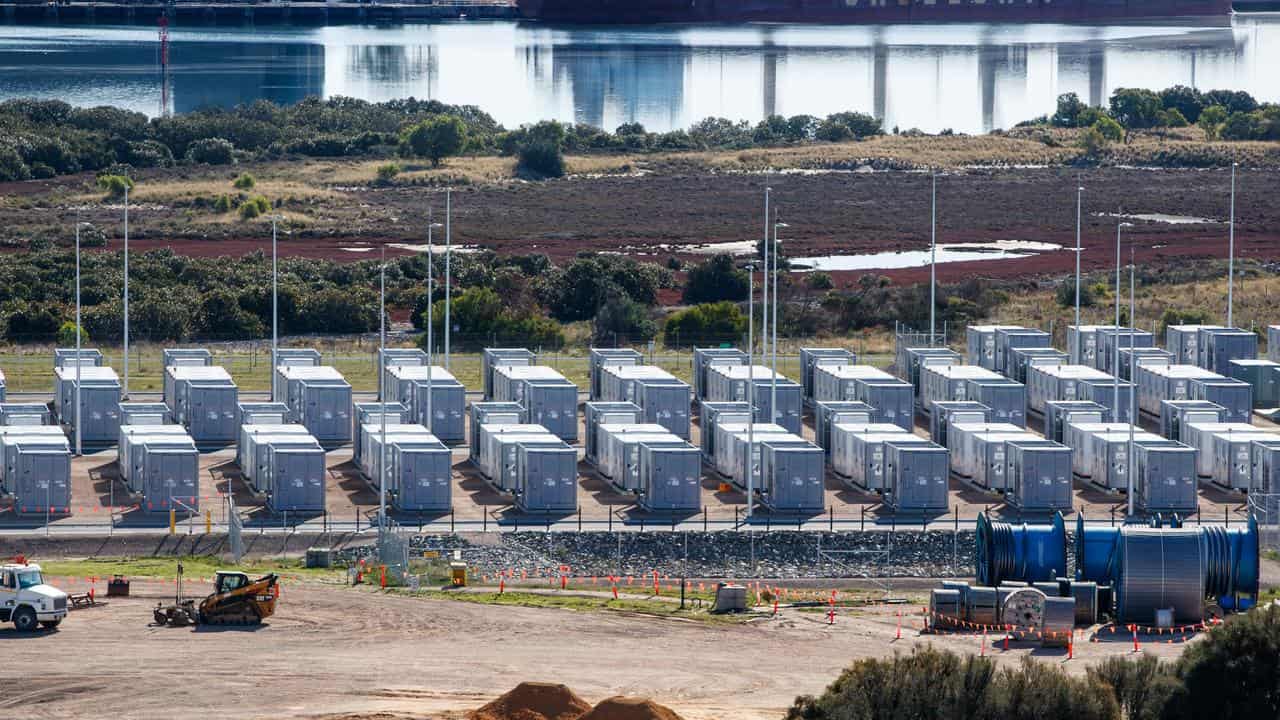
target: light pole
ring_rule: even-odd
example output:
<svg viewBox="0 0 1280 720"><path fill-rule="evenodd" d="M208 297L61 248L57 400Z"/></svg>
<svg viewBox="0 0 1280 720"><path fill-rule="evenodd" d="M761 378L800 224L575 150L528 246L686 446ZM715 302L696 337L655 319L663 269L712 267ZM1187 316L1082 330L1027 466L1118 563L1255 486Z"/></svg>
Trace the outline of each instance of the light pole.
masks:
<svg viewBox="0 0 1280 720"><path fill-rule="evenodd" d="M1130 350L1131 386L1129 390L1130 398L1130 412L1129 435L1127 454L1127 498L1128 502L1127 515L1132 516L1135 510L1135 502L1134 471L1135 467L1134 454L1135 427L1137 420L1137 413L1135 405L1135 390L1133 383L1136 376L1137 361L1133 355L1135 344L1135 333L1131 331L1129 346ZM1130 247L1130 326L1136 329L1135 276L1134 248L1131 240Z"/></svg>
<svg viewBox="0 0 1280 720"><path fill-rule="evenodd" d="M433 230L443 226L439 223L429 221L427 237L428 279L427 326L427 363L425 420L424 424L433 435L433 416L432 397L433 393L432 374L432 367L434 363L434 346L433 342L434 332L433 317L434 295L434 263Z"/></svg>
<svg viewBox="0 0 1280 720"><path fill-rule="evenodd" d="M380 321L378 374L379 382L379 398L384 404L381 408L380 417L379 478L378 482L379 502L379 545L382 542L386 516L386 492L385 483L387 471L387 446L386 439L387 425L386 421L387 411L385 404L387 400L384 384L385 373L383 364L385 363L385 267L385 243L380 243L380 293L379 316Z"/></svg>
<svg viewBox="0 0 1280 720"><path fill-rule="evenodd" d="M278 342L278 230L277 225L280 217L277 213L271 217L272 239L272 334L271 357L271 367L269 371L272 390L272 401L276 403L274 374L277 364Z"/></svg>
<svg viewBox="0 0 1280 720"><path fill-rule="evenodd" d="M1233 296L1234 274L1234 237L1235 203L1237 162L1233 162L1231 170L1231 184L1229 230L1229 255L1228 278L1228 304L1226 325L1230 328L1234 327L1233 318Z"/></svg>
<svg viewBox="0 0 1280 720"><path fill-rule="evenodd" d="M1115 330L1116 336L1114 341L1113 364L1111 371L1113 378L1113 422L1118 420L1120 415L1119 376L1119 336L1121 329L1120 317L1121 287L1121 238L1122 228L1131 226L1131 224L1118 220L1116 239L1116 268L1115 291ZM1118 211L1118 216L1122 216L1122 211ZM1130 423L1135 419L1130 417Z"/></svg>
<svg viewBox="0 0 1280 720"><path fill-rule="evenodd" d="M932 174L931 207L931 249L930 272L930 336L929 346L934 348L936 341L936 264L937 232L937 200L936 196L937 186L937 174L936 169Z"/></svg>
<svg viewBox="0 0 1280 720"><path fill-rule="evenodd" d="M762 242L763 256L762 289L762 362L766 362L769 344L769 267L770 243L776 243L776 229L770 230L769 205L771 187L765 187L765 234ZM777 209L773 210L774 223L776 226Z"/></svg>
<svg viewBox="0 0 1280 720"><path fill-rule="evenodd" d="M777 213L775 208L775 221L773 225L772 249L773 263L773 287L771 329L772 335L771 368L772 372L771 383L770 410L771 415L770 422L776 422L778 417L777 396L777 311L778 304L777 291L779 283L778 270L777 266L779 251L777 232L779 228L790 227L785 223L776 221Z"/></svg>
<svg viewBox="0 0 1280 720"><path fill-rule="evenodd" d="M445 289L445 318L444 322L445 328L444 337L445 369L450 371L451 349L450 342L451 324L451 186L446 191L446 205L445 228L446 241L444 279Z"/></svg>
<svg viewBox="0 0 1280 720"><path fill-rule="evenodd" d="M124 220L123 263L124 272L123 287L123 349L124 353L123 366L124 377L123 382L123 397L127 400L129 393L129 259L129 188L126 182L124 189Z"/></svg>
<svg viewBox="0 0 1280 720"><path fill-rule="evenodd" d="M749 406L748 417L748 439L746 451L745 468L747 472L746 493L747 508L746 515L748 522L752 516L755 469L753 464L754 444L755 407L754 398L755 391L754 380L754 265L750 263L747 267L749 284L748 301L749 314L748 329L748 368L747 401Z"/></svg>
<svg viewBox="0 0 1280 720"><path fill-rule="evenodd" d="M1084 188L1078 185L1077 190L1076 246L1075 269L1075 312L1074 316L1076 332L1080 333L1081 315L1081 264L1082 244L1081 240L1082 232L1082 196ZM1079 341L1073 349L1072 364L1081 364Z"/></svg>
<svg viewBox="0 0 1280 720"><path fill-rule="evenodd" d="M75 408L73 419L75 434L75 456L82 456L81 397L81 363L82 341L81 308L81 251L80 232L82 227L94 227L89 222L78 222L75 227L75 330L76 334L75 397Z"/></svg>

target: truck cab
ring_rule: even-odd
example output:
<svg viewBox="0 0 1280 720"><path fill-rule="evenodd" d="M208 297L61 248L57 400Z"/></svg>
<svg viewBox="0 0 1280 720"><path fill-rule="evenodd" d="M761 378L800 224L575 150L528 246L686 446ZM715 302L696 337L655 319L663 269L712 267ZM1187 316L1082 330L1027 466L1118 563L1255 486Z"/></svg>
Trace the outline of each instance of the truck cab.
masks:
<svg viewBox="0 0 1280 720"><path fill-rule="evenodd" d="M40 566L33 564L6 564L0 567L0 622L11 621L19 631L26 632L34 631L39 624L50 630L56 627L68 613L68 597L66 593L45 583Z"/></svg>

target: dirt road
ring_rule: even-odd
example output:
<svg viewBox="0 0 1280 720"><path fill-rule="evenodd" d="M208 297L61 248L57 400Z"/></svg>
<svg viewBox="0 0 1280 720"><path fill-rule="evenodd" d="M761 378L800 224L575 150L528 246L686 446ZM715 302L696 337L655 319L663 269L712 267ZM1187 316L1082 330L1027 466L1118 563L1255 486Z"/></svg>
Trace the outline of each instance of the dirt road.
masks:
<svg viewBox="0 0 1280 720"><path fill-rule="evenodd" d="M901 641L894 641L897 608L843 610L832 627L820 611L784 610L779 618L732 626L598 612L494 606L399 596L313 583L285 585L279 614L259 629L198 630L149 627L150 605L165 593L165 583L134 583L134 597L73 613L58 632L23 637L5 625L0 632L8 669L21 669L19 689L0 699L0 707L20 708L25 717L78 718L112 715L140 720L208 717L210 713L239 718L320 717L381 712L433 718L455 717L526 680L562 681L593 702L618 693L651 696L692 720L780 718L797 693L819 693L851 659L908 650L915 642L931 642L964 652L978 652L979 636L934 636L922 641L908 616ZM1104 635L1101 643L1082 642L1067 669L1081 673L1087 661L1131 651L1130 639ZM1024 644L1002 653L991 639L987 652L1009 662L1029 653L1055 665L1065 662L1065 652ZM1157 644L1151 638L1146 646L1161 655L1171 656L1184 646ZM203 585L189 586L190 592L205 592Z"/></svg>

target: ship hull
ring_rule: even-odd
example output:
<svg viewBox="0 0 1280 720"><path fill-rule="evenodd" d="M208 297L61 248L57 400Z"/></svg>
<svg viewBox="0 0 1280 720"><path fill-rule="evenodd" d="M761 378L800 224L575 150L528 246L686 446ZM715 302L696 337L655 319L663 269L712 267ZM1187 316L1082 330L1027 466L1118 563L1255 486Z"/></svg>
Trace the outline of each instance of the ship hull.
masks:
<svg viewBox="0 0 1280 720"><path fill-rule="evenodd" d="M1011 22L1091 22L1122 19L1169 19L1185 17L1228 17L1231 12L1231 0L1035 0L1016 2L961 0L908 1L898 0L516 0L523 19L572 24L772 23L853 24Z"/></svg>

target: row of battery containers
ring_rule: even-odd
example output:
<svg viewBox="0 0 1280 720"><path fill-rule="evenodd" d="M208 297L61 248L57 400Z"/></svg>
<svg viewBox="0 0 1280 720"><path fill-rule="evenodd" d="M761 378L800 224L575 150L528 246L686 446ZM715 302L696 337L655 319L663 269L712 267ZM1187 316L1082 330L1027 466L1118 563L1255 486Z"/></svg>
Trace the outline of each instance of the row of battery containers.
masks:
<svg viewBox="0 0 1280 720"><path fill-rule="evenodd" d="M927 414L931 414L933 404L942 401L969 401L981 403L991 411L993 421L1025 427L1028 396L1027 387L1023 384L1009 379L991 370L972 365L938 364L927 359L920 366L919 375L921 408Z"/></svg>
<svg viewBox="0 0 1280 720"><path fill-rule="evenodd" d="M820 512L825 509L825 455L821 448L779 425L770 423L752 423L749 405L744 402L708 402L700 404L700 447L704 461L713 466L718 474L739 488L756 492L761 503L771 510L807 513ZM751 471L746 465L750 443Z"/></svg>
<svg viewBox="0 0 1280 720"><path fill-rule="evenodd" d="M50 425L8 425L0 428L0 452L3 456L3 464L0 468L0 488L3 494L12 498L14 511L18 515L64 514L69 512L71 493L70 470L71 456L69 443L61 428Z"/></svg>
<svg viewBox="0 0 1280 720"><path fill-rule="evenodd" d="M1032 364L1027 369L1027 399L1029 411L1045 417L1049 403L1057 402L1091 402L1105 407L1107 421L1130 422L1133 403L1134 384L1097 369L1083 365L1063 364Z"/></svg>
<svg viewBox="0 0 1280 720"><path fill-rule="evenodd" d="M405 421L420 424L428 428L435 437L446 444L460 443L465 437L465 388L448 369L430 364L428 355L423 350L406 348L390 348L380 350L381 386L381 401L403 405L409 414ZM359 443L359 432L353 432L353 442ZM355 427L359 428L362 423L356 412Z"/></svg>
<svg viewBox="0 0 1280 720"><path fill-rule="evenodd" d="M75 417L77 374L78 365L81 409L79 423L82 432L81 441L86 446L108 446L117 441L120 424L118 409L121 398L121 383L115 371L103 365L104 360L101 352L95 349L80 349L79 354L73 349L55 349L54 364L55 383L54 396L54 414L60 424L68 429L74 443L76 421Z"/></svg>
<svg viewBox="0 0 1280 720"><path fill-rule="evenodd" d="M585 450L584 460L591 465L618 490L635 495L641 507L652 512L694 513L701 509L701 455L699 450L661 424L644 422L644 411L632 402L598 401L584 404Z"/></svg>
<svg viewBox="0 0 1280 720"><path fill-rule="evenodd" d="M1010 506L1027 511L1070 510L1073 499L1073 485L1071 469L1072 451L1062 444L1033 433L1017 425L992 421L989 407L970 401L937 402L931 421L931 434L950 451L950 469L958 476L990 491L1002 493Z"/></svg>
<svg viewBox="0 0 1280 720"><path fill-rule="evenodd" d="M970 325L966 332L966 347L968 364L981 367L1009 377L1013 377L1012 368L1015 364L1013 350L1019 348L1051 348L1051 336L1046 332L1036 329L1012 325Z"/></svg>
<svg viewBox="0 0 1280 720"><path fill-rule="evenodd" d="M237 440L238 388L224 368L214 365L211 353L203 348L163 349L162 362L164 368L163 399L175 422L185 428L198 447L229 446Z"/></svg>
<svg viewBox="0 0 1280 720"><path fill-rule="evenodd" d="M558 438L568 443L576 443L578 438L578 416L577 411L578 387L553 368L533 364L534 354L524 349L485 349L482 360L486 401L515 403L523 409L522 423L540 425Z"/></svg>
<svg viewBox="0 0 1280 720"><path fill-rule="evenodd" d="M1253 387L1250 383L1232 378L1193 365L1141 363L1136 367L1137 403L1141 410L1154 416L1159 416L1162 400L1205 400L1221 406L1227 410L1227 421L1245 423L1250 422L1254 405L1253 396Z"/></svg>
<svg viewBox="0 0 1280 720"><path fill-rule="evenodd" d="M846 486L881 493L887 506L897 511L944 512L948 509L949 451L926 438L919 437L891 423L868 422L868 418L851 418L862 410L827 406L821 400L815 404L815 417L823 415L821 439L828 444L825 448L833 472Z"/></svg>
<svg viewBox="0 0 1280 720"><path fill-rule="evenodd" d="M396 510L408 512L446 512L452 507L452 455L450 449L423 425L416 423L384 423L380 413L377 418L361 425L358 433L363 451L357 463L373 489L380 488L378 477L384 478L382 485Z"/></svg>
<svg viewBox="0 0 1280 720"><path fill-rule="evenodd" d="M283 403L241 403L239 407L240 426L236 457L244 479L257 493L266 496L267 507L273 512L323 512L325 505L326 454L321 444L303 425L287 420L292 410Z"/></svg>
<svg viewBox="0 0 1280 720"><path fill-rule="evenodd" d="M815 403L821 401L862 402L875 409L874 422L893 424L910 431L914 423L914 392L911 384L874 367L859 365L819 365L814 368L813 382Z"/></svg>
<svg viewBox="0 0 1280 720"><path fill-rule="evenodd" d="M288 409L288 422L301 424L323 447L333 447L351 442L353 437L352 406L352 389L341 373L331 367L322 365L321 353L313 349L290 349L275 350L272 396L273 401L284 403Z"/></svg>
<svg viewBox="0 0 1280 720"><path fill-rule="evenodd" d="M171 423L170 406L160 403L121 403L119 407L121 420L117 443L117 463L119 476L141 511L154 513L174 511L181 513L196 513L199 509L199 456L196 442L183 426Z"/></svg>
<svg viewBox="0 0 1280 720"><path fill-rule="evenodd" d="M748 355L739 350L727 348L695 348L693 365L694 395L700 403L748 402L749 397L753 401L755 421L779 425L796 435L801 432L801 414L805 403L803 386L764 366L748 364Z"/></svg>
<svg viewBox="0 0 1280 720"><path fill-rule="evenodd" d="M1210 415L1212 411L1192 410L1184 415L1178 430L1180 442L1195 449L1198 455L1195 467L1195 475L1226 489L1241 492L1264 494L1276 492L1280 485L1280 433L1265 430L1247 423L1214 420Z"/></svg>
<svg viewBox="0 0 1280 720"><path fill-rule="evenodd" d="M503 413L499 408L491 416L472 426L473 439L479 453L473 460L491 487L514 498L516 506L520 511L534 513L568 513L577 509L577 451L542 425L492 421ZM473 424L477 419L476 407L499 403L473 403L472 408Z"/></svg>
<svg viewBox="0 0 1280 720"><path fill-rule="evenodd" d="M660 425L669 432L687 441L691 433L690 411L692 403L692 390L690 386L659 367L647 365L602 365L598 374L600 389L598 400L606 402L619 402L632 403L641 410L641 422Z"/></svg>

